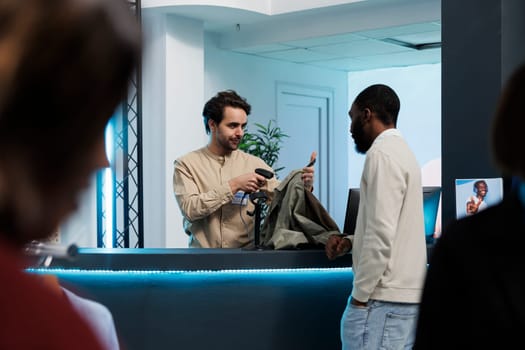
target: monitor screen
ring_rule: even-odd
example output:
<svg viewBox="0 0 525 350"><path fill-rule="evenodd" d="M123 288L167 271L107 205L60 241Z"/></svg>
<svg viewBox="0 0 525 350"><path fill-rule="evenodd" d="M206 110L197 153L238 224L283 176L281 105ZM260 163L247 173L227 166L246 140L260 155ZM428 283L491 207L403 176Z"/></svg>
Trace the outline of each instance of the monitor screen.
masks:
<svg viewBox="0 0 525 350"><path fill-rule="evenodd" d="M425 235L426 243L430 244L434 243L434 235L436 227L436 223L439 207L441 196L441 187L437 186L424 186L423 189L424 220L425 222Z"/></svg>
<svg viewBox="0 0 525 350"><path fill-rule="evenodd" d="M425 186L422 188L423 198L425 229L425 239L428 245L434 243L434 234L439 207L441 192L441 187L437 186ZM343 233L348 234L354 234L357 215L358 211L360 194L359 193L359 188L350 188L349 190L347 204Z"/></svg>
<svg viewBox="0 0 525 350"><path fill-rule="evenodd" d="M356 220L358 211L360 194L359 188L350 188L349 190L347 204L343 233L353 235L355 230Z"/></svg>

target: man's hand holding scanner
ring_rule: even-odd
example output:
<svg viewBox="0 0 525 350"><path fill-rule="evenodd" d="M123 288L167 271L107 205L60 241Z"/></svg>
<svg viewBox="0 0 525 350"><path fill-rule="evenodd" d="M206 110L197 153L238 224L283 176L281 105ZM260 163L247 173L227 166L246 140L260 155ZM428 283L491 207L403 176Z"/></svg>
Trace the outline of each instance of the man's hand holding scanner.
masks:
<svg viewBox="0 0 525 350"><path fill-rule="evenodd" d="M327 256L330 260L334 260L336 258L346 254L351 250L352 246L352 242L348 239L341 235L334 234L329 237L325 246L325 252Z"/></svg>
<svg viewBox="0 0 525 350"><path fill-rule="evenodd" d="M314 150L311 155L309 163L302 169L302 177L301 177L305 187L308 190L313 191L314 171L314 165L316 161L316 158L317 154Z"/></svg>
<svg viewBox="0 0 525 350"><path fill-rule="evenodd" d="M246 193L250 193L255 192L266 185L267 181L265 177L259 174L254 171L249 173L238 176L229 180L229 184L233 194L239 191L242 191Z"/></svg>

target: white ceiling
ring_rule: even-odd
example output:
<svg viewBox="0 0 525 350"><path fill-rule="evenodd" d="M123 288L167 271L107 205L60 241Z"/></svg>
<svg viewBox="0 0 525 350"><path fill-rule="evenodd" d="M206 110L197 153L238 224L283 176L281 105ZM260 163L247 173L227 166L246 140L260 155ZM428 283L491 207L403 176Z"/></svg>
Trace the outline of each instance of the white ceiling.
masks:
<svg viewBox="0 0 525 350"><path fill-rule="evenodd" d="M205 30L216 37L221 48L244 54L349 72L354 71L403 66L437 63L441 62L441 0L366 0L357 2L274 15L269 15L256 12L216 6L173 6L163 11L203 21Z"/></svg>

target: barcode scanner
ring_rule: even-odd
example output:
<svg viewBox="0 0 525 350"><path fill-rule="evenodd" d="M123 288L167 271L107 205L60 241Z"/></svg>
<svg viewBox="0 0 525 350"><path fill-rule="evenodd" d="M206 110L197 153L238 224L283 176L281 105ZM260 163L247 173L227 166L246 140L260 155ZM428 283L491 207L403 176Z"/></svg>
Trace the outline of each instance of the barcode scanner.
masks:
<svg viewBox="0 0 525 350"><path fill-rule="evenodd" d="M249 196L250 200L255 203L257 200L264 201L268 198L265 192L256 191L258 192L250 193ZM274 175L271 171L261 168L255 168L255 173L264 177L267 179L271 179ZM252 212L248 211L248 215L253 216L255 212Z"/></svg>
<svg viewBox="0 0 525 350"><path fill-rule="evenodd" d="M250 194L249 199L254 203L255 209L251 212L246 213L251 216L255 216L254 229L254 247L250 249L261 250L268 249L260 243L260 235L262 207L263 204L268 198L266 193L262 191L257 191ZM267 179L271 179L274 175L274 173L268 170L261 168L256 168L255 173L264 177Z"/></svg>
<svg viewBox="0 0 525 350"><path fill-rule="evenodd" d="M254 172L266 178L266 179L270 179L275 175L272 172L262 168L256 168Z"/></svg>

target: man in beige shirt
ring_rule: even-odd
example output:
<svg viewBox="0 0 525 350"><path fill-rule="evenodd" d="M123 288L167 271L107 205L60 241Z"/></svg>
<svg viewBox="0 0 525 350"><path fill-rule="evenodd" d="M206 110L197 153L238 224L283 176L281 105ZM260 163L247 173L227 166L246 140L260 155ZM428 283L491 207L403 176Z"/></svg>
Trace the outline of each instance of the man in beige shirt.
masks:
<svg viewBox="0 0 525 350"><path fill-rule="evenodd" d="M259 167L273 172L270 166L261 159L237 149L243 136L251 106L233 90L227 90L218 93L204 105L203 115L206 132L211 136L208 144L175 160L173 182L175 196L182 213L185 232L190 236L189 246L208 248L237 248L247 246L253 242L254 218L246 213L254 209L248 194L261 190L265 192L271 202L274 190L280 182L274 177L268 179L254 171ZM314 168L311 166L303 168L302 178L306 188L312 188ZM311 157L315 160L315 152Z"/></svg>

